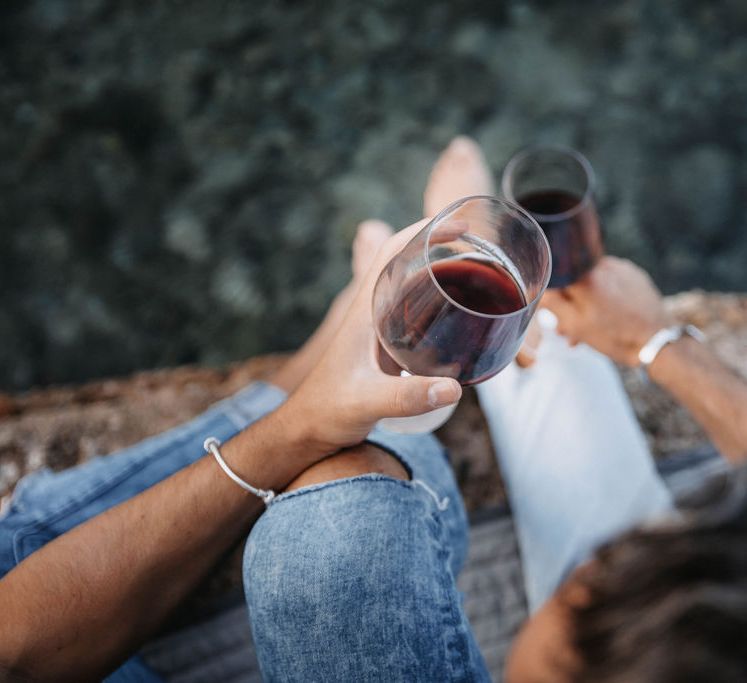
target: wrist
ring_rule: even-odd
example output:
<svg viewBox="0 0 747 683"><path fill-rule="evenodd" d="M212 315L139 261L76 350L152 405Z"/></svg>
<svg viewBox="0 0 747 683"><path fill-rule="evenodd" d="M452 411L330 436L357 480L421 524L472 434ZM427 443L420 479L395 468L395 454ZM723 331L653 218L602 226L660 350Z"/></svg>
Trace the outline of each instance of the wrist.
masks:
<svg viewBox="0 0 747 683"><path fill-rule="evenodd" d="M294 479L306 469L327 455L316 444L306 421L289 405L290 401L286 401L283 405L254 423L222 446L222 454L229 467L243 480L249 482L258 489L281 491Z"/></svg>
<svg viewBox="0 0 747 683"><path fill-rule="evenodd" d="M651 342L655 335L675 324L675 321L662 313L645 322L641 321L639 325L635 328L635 333L629 337L630 341L627 350L626 364L631 368L645 367L640 357L640 354L644 347Z"/></svg>
<svg viewBox="0 0 747 683"><path fill-rule="evenodd" d="M329 455L334 451L325 440L320 432L320 419L311 411L292 396L272 414L275 423L274 429L283 434L282 438L288 451L307 462L307 467Z"/></svg>
<svg viewBox="0 0 747 683"><path fill-rule="evenodd" d="M680 358L689 345L696 342L688 337L684 336L679 339L663 347L657 356L649 365L647 369L647 373L650 379L657 384L664 385L669 374L669 370L672 364L678 364Z"/></svg>
<svg viewBox="0 0 747 683"><path fill-rule="evenodd" d="M683 328L678 336L662 345L650 362L644 367L650 379L660 385L665 385L672 369L679 366L695 353L704 341L701 330L688 326Z"/></svg>

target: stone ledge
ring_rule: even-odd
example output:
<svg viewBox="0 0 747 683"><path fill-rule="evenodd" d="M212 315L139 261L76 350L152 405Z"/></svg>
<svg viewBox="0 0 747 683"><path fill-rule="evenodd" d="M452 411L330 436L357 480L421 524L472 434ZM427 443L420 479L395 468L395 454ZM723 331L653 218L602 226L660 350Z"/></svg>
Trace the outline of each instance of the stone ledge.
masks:
<svg viewBox="0 0 747 683"><path fill-rule="evenodd" d="M253 380L266 378L283 360L282 355L269 355L219 369L188 367L142 372L127 378L102 380L78 386L52 387L15 395L0 395L0 496L8 494L20 477L43 466L57 470L67 468L98 454L109 453L183 422ZM473 390L468 390L452 421L438 434L450 449L454 466L470 512L501 503L503 499L500 480L482 415ZM710 293L693 291L666 298L667 308L681 321L696 324L706 332L709 342L725 362L747 377L747 295ZM705 437L686 412L674 403L658 388L645 382L635 371L621 370L625 384L654 453L660 455L704 443Z"/></svg>

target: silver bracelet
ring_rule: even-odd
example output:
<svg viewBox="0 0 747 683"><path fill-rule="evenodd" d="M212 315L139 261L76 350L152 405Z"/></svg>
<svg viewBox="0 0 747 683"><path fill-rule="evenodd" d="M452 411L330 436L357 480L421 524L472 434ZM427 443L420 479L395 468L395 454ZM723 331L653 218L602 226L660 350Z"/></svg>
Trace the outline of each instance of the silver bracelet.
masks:
<svg viewBox="0 0 747 683"><path fill-rule="evenodd" d="M640 350L638 354L638 358L640 362L640 366L648 375L648 368L653 362L661 351L665 346L678 340L683 336L687 335L701 343L705 341L705 335L700 329L693 325L677 325L661 329L652 336Z"/></svg>
<svg viewBox="0 0 747 683"><path fill-rule="evenodd" d="M274 491L258 489L249 484L232 471L221 455L219 448L221 444L217 438L213 437L209 437L204 442L204 447L206 452L213 455L218 464L228 477L245 490L262 499L265 505L269 505L276 495Z"/></svg>

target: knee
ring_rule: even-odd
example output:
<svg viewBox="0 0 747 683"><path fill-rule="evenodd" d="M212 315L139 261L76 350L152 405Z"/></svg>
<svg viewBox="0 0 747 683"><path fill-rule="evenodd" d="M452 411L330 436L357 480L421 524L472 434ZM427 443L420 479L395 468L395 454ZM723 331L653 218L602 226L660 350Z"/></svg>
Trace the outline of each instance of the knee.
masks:
<svg viewBox="0 0 747 683"><path fill-rule="evenodd" d="M445 574L445 551L439 523L435 521L428 497L410 484L405 468L389 454L379 463L383 468L372 468L372 458L344 453L329 459L329 470L320 466L298 478L288 493L276 499L258 521L248 539L244 559L244 585L257 653L266 677L288 680L323 679L309 675L309 662L326 662L319 643L328 644L332 653L335 644L346 643L361 656L349 656L346 661L360 661L370 650L374 637L381 647L396 647L405 634L413 652L423 654L412 616L433 597L433 583L426 580L428 576ZM358 477L373 472L386 476Z"/></svg>
<svg viewBox="0 0 747 683"><path fill-rule="evenodd" d="M345 449L313 465L303 472L289 484L285 491L289 492L303 487L365 474L380 474L397 479L404 480L410 479L410 475L401 461L389 453L378 447L368 443L364 443Z"/></svg>
<svg viewBox="0 0 747 683"><path fill-rule="evenodd" d="M256 523L247 542L244 559L244 580L248 598L252 594L263 602L265 597L273 594L282 601L294 600L294 585L302 588L313 576L318 593L323 593L345 567L349 573L364 571L365 557L377 553L385 554L388 548L405 530L405 518L419 524L423 511L423 497L413 494L409 473L401 461L386 451L370 444L361 444L320 461L299 475L269 507Z"/></svg>

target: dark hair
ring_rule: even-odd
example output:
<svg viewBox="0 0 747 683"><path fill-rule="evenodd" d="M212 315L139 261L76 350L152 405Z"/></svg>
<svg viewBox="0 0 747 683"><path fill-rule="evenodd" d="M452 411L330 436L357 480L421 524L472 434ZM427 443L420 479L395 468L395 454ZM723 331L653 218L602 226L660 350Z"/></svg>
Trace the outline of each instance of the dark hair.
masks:
<svg viewBox="0 0 747 683"><path fill-rule="evenodd" d="M665 524L637 529L598 550L595 565L582 580L589 593L588 604L571 606L572 637L581 668L572 679L578 683L745 683L747 679L747 467L739 467L711 481L699 494L686 501L676 517Z"/></svg>

